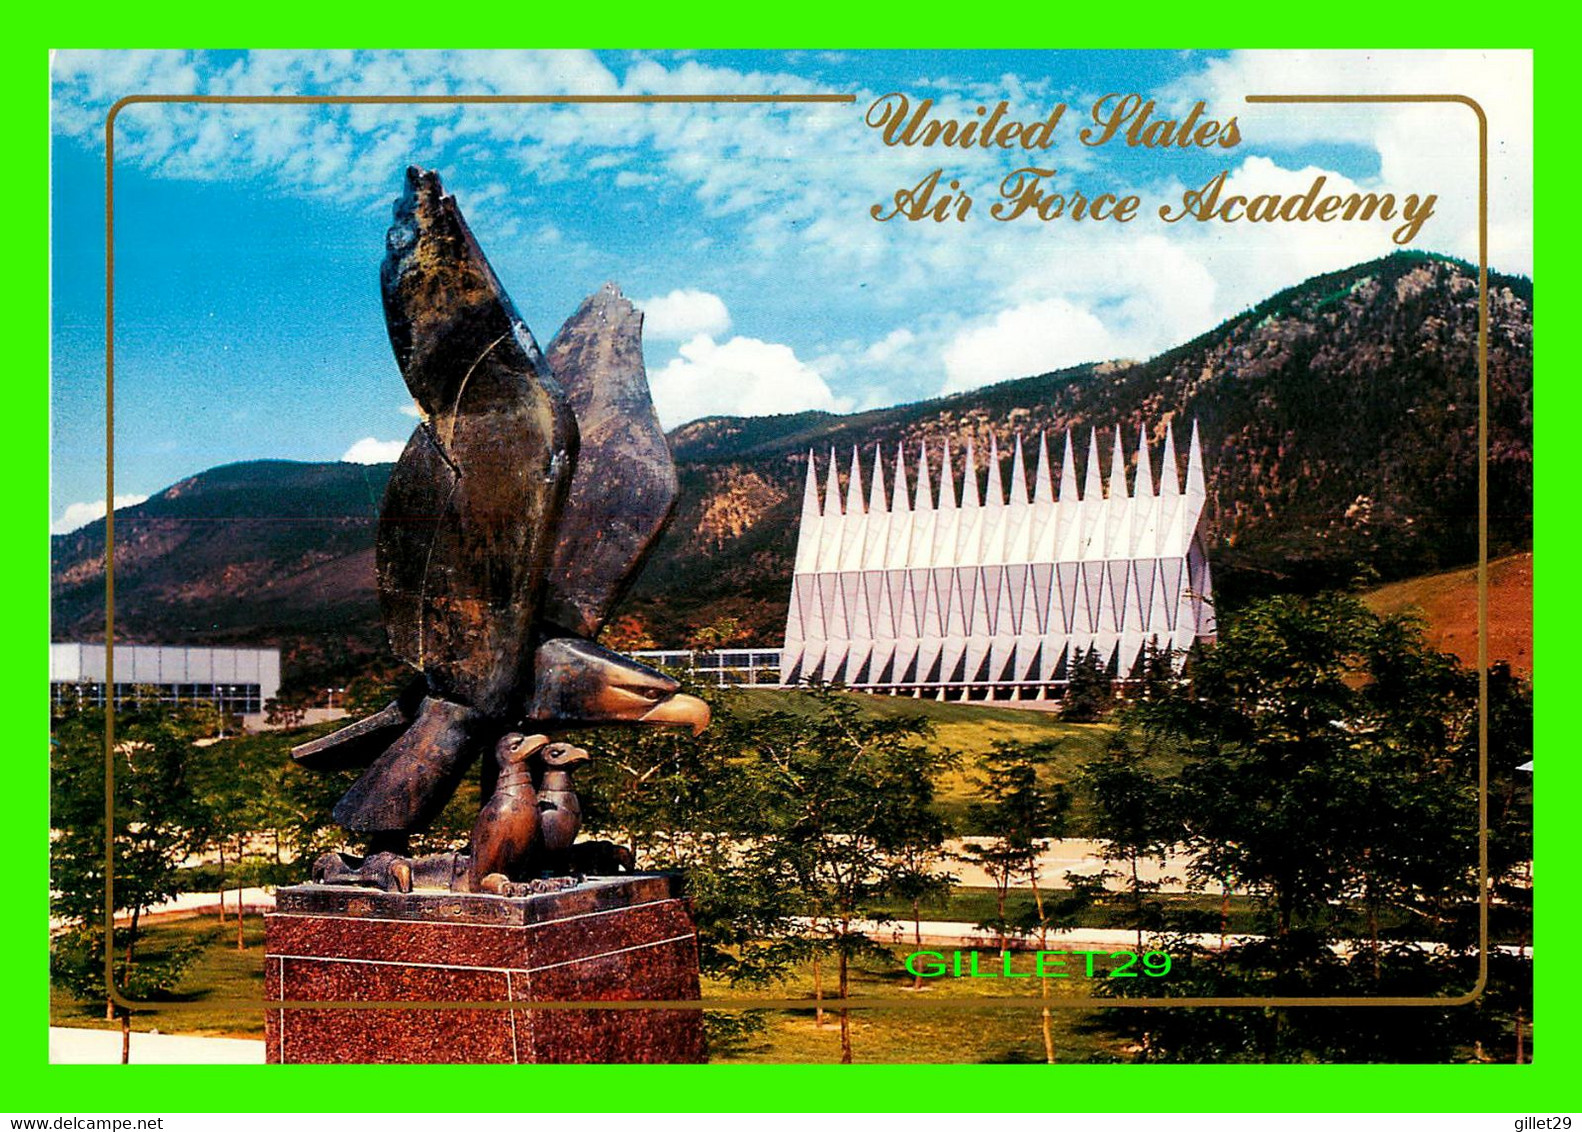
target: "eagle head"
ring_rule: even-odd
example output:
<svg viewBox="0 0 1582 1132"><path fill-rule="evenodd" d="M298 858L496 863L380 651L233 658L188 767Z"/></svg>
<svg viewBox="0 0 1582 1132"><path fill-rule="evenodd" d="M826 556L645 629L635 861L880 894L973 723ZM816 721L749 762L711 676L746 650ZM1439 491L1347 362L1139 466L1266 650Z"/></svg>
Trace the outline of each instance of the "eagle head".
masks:
<svg viewBox="0 0 1582 1132"><path fill-rule="evenodd" d="M581 637L557 636L541 641L535 652L533 662L533 687L526 706L527 720L564 729L610 725L686 726L699 735L712 718L706 702L681 692L677 680Z"/></svg>
<svg viewBox="0 0 1582 1132"><path fill-rule="evenodd" d="M552 769L565 769L590 760L591 756L587 750L568 743L550 743L536 752L536 756L545 767Z"/></svg>

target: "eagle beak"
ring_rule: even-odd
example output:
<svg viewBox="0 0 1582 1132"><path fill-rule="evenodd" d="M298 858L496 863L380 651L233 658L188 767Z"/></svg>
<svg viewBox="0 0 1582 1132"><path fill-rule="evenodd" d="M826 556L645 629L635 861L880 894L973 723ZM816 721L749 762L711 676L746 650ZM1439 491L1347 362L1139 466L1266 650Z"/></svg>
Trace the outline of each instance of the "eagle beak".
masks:
<svg viewBox="0 0 1582 1132"><path fill-rule="evenodd" d="M664 725L684 725L690 727L694 736L699 735L708 725L711 719L711 710L704 701L683 693L676 693L657 704L640 718L640 722Z"/></svg>

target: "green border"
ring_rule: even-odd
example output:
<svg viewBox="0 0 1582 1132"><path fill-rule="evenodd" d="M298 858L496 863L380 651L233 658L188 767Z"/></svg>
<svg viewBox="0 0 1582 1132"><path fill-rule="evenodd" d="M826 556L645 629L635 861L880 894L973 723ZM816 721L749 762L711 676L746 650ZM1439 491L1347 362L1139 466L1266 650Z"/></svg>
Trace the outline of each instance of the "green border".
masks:
<svg viewBox="0 0 1582 1132"><path fill-rule="evenodd" d="M1541 1038L1536 1066L1321 1066L1086 1067L858 1066L536 1067L533 1085L552 1084L559 1103L582 1096L616 1110L838 1110L1081 1111L1119 1107L1164 1111L1332 1109L1390 1111L1565 1111L1573 1105L1577 1030L1569 1009L1575 994L1564 961L1537 970ZM569 46L614 33L627 43L696 47L779 41L804 46L989 46L1021 39L1053 46L1177 46L1169 41L1127 42L1128 25L1090 12L1075 27L1053 22L1048 9L969 11L942 4L860 13L825 0L799 5L794 24L780 11L694 8L685 18L658 4L618 16L606 11L591 32L575 8L534 11L531 25L483 9L426 27L408 26L395 6L313 7L292 0L252 23L234 9L100 14L74 7L54 26L14 27L5 78L19 110L8 116L11 154L47 159L46 45L62 39L124 45L213 43L289 47L359 44L400 36L403 46L440 33L474 46ZM0 1039L7 1067L6 1109L48 1112L214 1110L243 1097L284 1110L530 1109L543 1106L544 1090L502 1089L494 1067L53 1067L46 1064L47 983L41 918L46 915L47 765L23 740L8 769L17 781L9 802L20 849L9 884L21 897L7 910L3 969L14 1023ZM1213 33L1232 37L1243 19L1258 46L1545 45L1537 51L1539 127L1553 124L1554 158L1539 158L1538 195L1557 201L1571 165L1557 120L1570 112L1573 33L1557 16L1522 27L1491 28L1488 6L1459 3L1414 10L1429 29L1404 38L1388 28L1412 29L1406 13L1358 3L1337 9L1228 6L1199 13ZM13 341L26 351L11 461L28 479L11 500L12 522L25 530L47 514L47 293L47 170L40 170L11 241L26 239L30 270L10 272ZM45 719L24 689L43 685L43 636L48 623L47 561L35 568L24 554L0 565L34 599L19 603L8 619L16 641L41 643L12 650L10 686L22 693L22 718ZM1555 755L1539 803L1539 855L1548 862L1565 859L1576 772ZM1561 420L1570 421L1575 395L1560 375L1565 343L1544 338L1557 373L1541 387L1544 411L1535 444L1559 460ZM1561 640L1578 619L1563 603L1565 545L1553 547L1539 586L1542 640ZM1575 932L1567 879L1546 880L1537 933L1554 955ZM1547 544L1565 542L1562 508L1572 509L1556 474L1537 477L1537 519ZM1546 232L1547 262L1568 266L1570 248L1559 219ZM1539 715L1539 736L1560 752L1563 717L1551 709ZM1561 653L1545 660L1545 688L1565 687L1571 666ZM1574 281L1556 277L1554 310L1570 310ZM1201 37L1189 28L1169 33L1184 42ZM1155 27L1154 18L1139 8L1131 18ZM1147 1074L1146 1088L1117 1074Z"/></svg>

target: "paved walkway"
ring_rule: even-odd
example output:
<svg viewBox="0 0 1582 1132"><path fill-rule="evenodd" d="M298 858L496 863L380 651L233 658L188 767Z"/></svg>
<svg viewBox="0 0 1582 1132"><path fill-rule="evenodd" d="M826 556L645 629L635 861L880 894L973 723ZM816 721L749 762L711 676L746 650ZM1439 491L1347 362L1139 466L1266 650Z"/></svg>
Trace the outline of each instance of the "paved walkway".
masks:
<svg viewBox="0 0 1582 1132"><path fill-rule="evenodd" d="M181 893L145 913L145 916L177 913L200 912L218 913L222 894L212 892L204 893ZM241 890L244 911L249 914L273 911L275 907L275 898L273 889L254 887ZM222 895L228 921L236 911L237 889L227 889Z"/></svg>
<svg viewBox="0 0 1582 1132"><path fill-rule="evenodd" d="M221 893L189 893L180 894L144 912L140 922L144 922L164 916L194 913L209 913L218 916ZM251 915L274 911L275 897L272 889L248 888L242 890L244 913ZM223 895L227 923L233 923L236 907L236 890L228 888ZM122 912L116 916L118 924L130 921L130 913ZM52 916L49 922L52 933L63 921Z"/></svg>
<svg viewBox="0 0 1582 1132"><path fill-rule="evenodd" d="M164 1034L134 1031L131 1036L129 1063L136 1064L262 1064L266 1061L264 1041ZM50 1027L48 1038L50 1064L120 1064L122 1035L119 1030L108 1030Z"/></svg>
<svg viewBox="0 0 1582 1132"><path fill-rule="evenodd" d="M1130 884L1129 865L1124 861L1105 861L1102 856L1103 843L1094 840L1070 838L1053 841L1038 859L1040 887L1063 887L1066 875L1092 876L1104 871L1119 874L1106 880L1106 888L1112 891L1125 891ZM1172 853L1163 859L1147 858L1139 863L1139 877L1146 882L1160 882L1159 892L1190 892L1185 883L1189 858ZM993 881L981 868L967 861L957 859L968 845L986 844L992 839L984 837L968 837L947 842L945 848L952 858L943 868L958 877L958 884L976 887L993 887ZM1210 885L1206 891L1212 895L1220 895L1217 886ZM1025 887L1025 878L1018 885Z"/></svg>

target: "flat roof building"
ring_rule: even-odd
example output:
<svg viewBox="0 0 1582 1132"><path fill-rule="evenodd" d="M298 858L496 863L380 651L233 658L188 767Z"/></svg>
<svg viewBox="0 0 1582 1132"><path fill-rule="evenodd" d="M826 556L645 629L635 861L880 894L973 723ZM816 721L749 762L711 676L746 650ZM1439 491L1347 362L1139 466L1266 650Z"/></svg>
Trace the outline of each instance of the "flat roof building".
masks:
<svg viewBox="0 0 1582 1132"><path fill-rule="evenodd" d="M137 645L123 644L114 648L115 683L109 694L117 707L133 697L137 688L155 688L162 703L209 703L230 712L245 714L261 712L265 703L277 696L280 685L280 650ZM50 675L52 703L105 705L106 699L106 649L104 643L50 643Z"/></svg>

